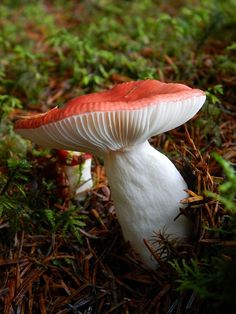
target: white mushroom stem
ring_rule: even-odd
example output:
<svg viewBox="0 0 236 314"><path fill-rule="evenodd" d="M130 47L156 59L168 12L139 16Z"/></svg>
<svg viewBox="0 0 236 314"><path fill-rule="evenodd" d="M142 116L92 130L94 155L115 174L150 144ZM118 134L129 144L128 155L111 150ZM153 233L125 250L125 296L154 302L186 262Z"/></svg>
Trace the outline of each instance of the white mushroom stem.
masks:
<svg viewBox="0 0 236 314"><path fill-rule="evenodd" d="M140 255L143 261L153 269L157 266L150 254L144 243L143 239L150 240L156 230L158 232L163 230L176 237L183 238L187 236L189 224L186 218L181 216L176 220L173 219L179 214L180 200L186 197L187 193L184 190L187 186L182 176L173 164L167 157L156 150L147 142L118 151L108 153L105 157L105 167L112 193L116 209L117 217L122 229L124 237Z"/></svg>
<svg viewBox="0 0 236 314"><path fill-rule="evenodd" d="M64 165L63 168L67 177L69 185L71 196L76 200L80 201L84 200L85 197L89 189L91 189L93 185L92 177L91 172L91 166L92 158L88 158L90 159L86 159L83 163L76 165L73 166L69 165Z"/></svg>

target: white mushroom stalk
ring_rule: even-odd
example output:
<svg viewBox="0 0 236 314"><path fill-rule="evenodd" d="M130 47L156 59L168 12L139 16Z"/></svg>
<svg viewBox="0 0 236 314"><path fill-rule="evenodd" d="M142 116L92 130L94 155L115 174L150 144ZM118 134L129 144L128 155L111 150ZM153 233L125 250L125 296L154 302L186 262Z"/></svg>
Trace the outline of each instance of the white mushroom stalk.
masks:
<svg viewBox="0 0 236 314"><path fill-rule="evenodd" d="M89 190L93 187L93 183L91 171L92 155L87 153L81 152L77 152L65 150L58 150L57 154L58 154L59 161L68 181L68 184L70 193L70 197L78 201L83 201L85 198Z"/></svg>
<svg viewBox="0 0 236 314"><path fill-rule="evenodd" d="M104 156L105 166L114 201L118 219L122 229L124 237L133 247L147 265L153 268L157 266L144 244L144 239L149 240L155 232L164 230L170 234L182 238L187 236L189 227L186 218L182 216L174 221L179 212L180 200L186 197L184 190L188 187L183 178L169 159L150 146L147 140L152 136L168 131L184 123L194 116L202 106L205 100L205 94L200 89L193 89L181 84L167 84L154 80L146 80L121 84L108 91L78 97L68 103L62 108L56 108L43 115L21 120L16 123L16 131L40 145L53 148L85 151Z"/></svg>
<svg viewBox="0 0 236 314"><path fill-rule="evenodd" d="M188 187L184 180L174 165L167 157L156 150L147 141L143 143L115 153L110 153L105 156L105 167L112 193L118 220L121 226L123 233L125 239L129 241L135 251L139 253L143 261L152 268L156 267L156 262L150 258L150 254L145 246L143 239L149 240L153 236L155 231L162 231L175 237L182 238L187 236L189 229L189 225L187 219L181 215L175 222L174 219L178 214L180 205L179 201L188 195L184 190Z"/></svg>

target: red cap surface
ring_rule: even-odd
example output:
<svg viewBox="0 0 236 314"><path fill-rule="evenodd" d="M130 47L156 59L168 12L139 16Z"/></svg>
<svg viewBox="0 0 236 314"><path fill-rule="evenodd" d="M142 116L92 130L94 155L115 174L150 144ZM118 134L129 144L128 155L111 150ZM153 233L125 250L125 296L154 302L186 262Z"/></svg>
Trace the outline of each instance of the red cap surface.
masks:
<svg viewBox="0 0 236 314"><path fill-rule="evenodd" d="M81 152L77 152L65 150L62 149L57 151L58 158L60 162L62 165L73 166L79 165L85 162L85 160L93 158L92 157L92 155L88 153Z"/></svg>
<svg viewBox="0 0 236 314"><path fill-rule="evenodd" d="M171 83L165 83L155 80L145 80L143 81L136 81L119 84L107 91L80 96L73 99L67 103L61 108L54 108L46 113L33 116L26 119L18 120L15 125L15 129L26 128L36 128L42 125L60 120L70 116L94 112L105 112L125 110L134 110L142 108L146 106L150 106L154 101L163 102L171 101L176 102L195 96L200 96L204 95L203 91L197 89L193 89L183 84Z"/></svg>
<svg viewBox="0 0 236 314"><path fill-rule="evenodd" d="M68 102L61 108L54 108L46 113L33 116L26 119L18 120L15 125L15 130L24 136L41 145L48 147L80 151L103 152L120 149L125 146L134 145L147 139L151 136L165 132L182 124L194 116L197 111L201 108L205 100L205 96L204 92L198 89L193 89L183 84L171 83L165 83L154 80L144 80L119 84L107 91L80 96Z"/></svg>

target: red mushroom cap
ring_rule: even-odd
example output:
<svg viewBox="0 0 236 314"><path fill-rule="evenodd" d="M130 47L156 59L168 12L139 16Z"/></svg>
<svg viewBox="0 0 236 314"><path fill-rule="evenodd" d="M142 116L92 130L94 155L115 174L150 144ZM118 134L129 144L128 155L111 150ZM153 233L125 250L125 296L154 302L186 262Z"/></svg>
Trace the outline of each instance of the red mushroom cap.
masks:
<svg viewBox="0 0 236 314"><path fill-rule="evenodd" d="M92 155L88 153L80 152L75 152L61 149L57 151L58 158L61 164L67 166L73 166L80 165L86 160L92 158Z"/></svg>
<svg viewBox="0 0 236 314"><path fill-rule="evenodd" d="M68 102L61 108L55 108L44 114L37 115L26 119L18 120L15 126L15 130L24 136L41 145L48 147L80 151L101 152L106 152L119 149L142 142L154 135L159 134L174 128L182 124L191 118L201 107L205 100L205 96L204 92L198 89L193 89L182 84L172 83L167 84L154 80L144 80L119 84L107 91L80 96Z"/></svg>

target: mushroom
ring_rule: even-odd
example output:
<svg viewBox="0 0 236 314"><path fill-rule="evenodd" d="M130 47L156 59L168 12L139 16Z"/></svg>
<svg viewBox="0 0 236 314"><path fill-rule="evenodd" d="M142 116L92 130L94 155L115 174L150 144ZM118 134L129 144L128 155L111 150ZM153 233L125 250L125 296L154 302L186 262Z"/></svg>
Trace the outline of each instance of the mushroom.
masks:
<svg viewBox="0 0 236 314"><path fill-rule="evenodd" d="M93 185L92 179L91 170L92 155L88 153L71 151L61 149L57 151L58 158L61 166L65 174L67 179L70 192L72 198L79 201L83 201L89 189L91 189Z"/></svg>
<svg viewBox="0 0 236 314"><path fill-rule="evenodd" d="M146 264L152 268L157 266L146 247L143 239L149 240L155 231L165 231L175 236L184 239L188 234L189 225L187 220L183 215L174 221L179 212L180 200L186 197L186 190L187 186L182 176L170 160L150 145L148 139L152 136L168 131L181 125L194 116L202 106L205 100L205 93L198 89L193 89L182 84L172 83L165 83L155 80L144 80L119 84L107 91L80 96L66 103L63 108L55 108L45 114L27 119L17 120L15 130L23 136L45 147L89 152L93 154L99 154L104 157L104 164L116 210L117 217L122 229L124 238L128 241Z"/></svg>

